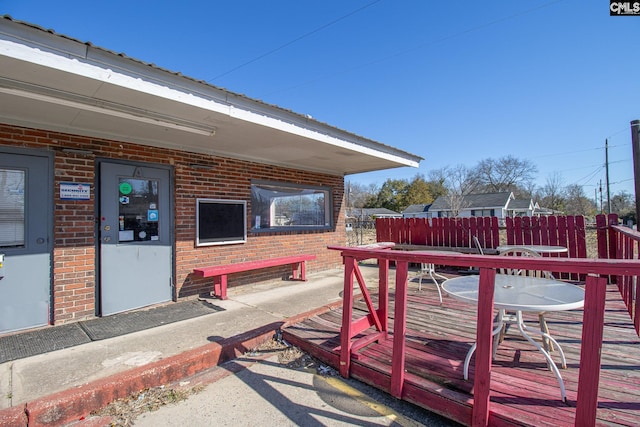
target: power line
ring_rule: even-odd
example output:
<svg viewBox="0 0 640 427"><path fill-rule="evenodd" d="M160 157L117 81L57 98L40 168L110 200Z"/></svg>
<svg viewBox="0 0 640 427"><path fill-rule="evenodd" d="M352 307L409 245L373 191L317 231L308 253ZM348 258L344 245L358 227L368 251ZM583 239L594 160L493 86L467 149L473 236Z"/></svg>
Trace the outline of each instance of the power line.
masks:
<svg viewBox="0 0 640 427"><path fill-rule="evenodd" d="M580 150L576 150L567 152L558 153L535 156L530 157L532 158L545 158L559 156L564 156L572 154L599 150L605 148L601 148L597 147L599 148L593 148Z"/></svg>
<svg viewBox="0 0 640 427"><path fill-rule="evenodd" d="M583 181L588 182L596 176L602 170L604 166L599 166L596 170L582 178L576 180L576 183L582 182ZM589 184L578 184L578 185L582 186L586 186Z"/></svg>
<svg viewBox="0 0 640 427"><path fill-rule="evenodd" d="M631 159L625 159L623 160L611 161L609 162L610 166L612 164L623 163L627 163L631 162Z"/></svg>
<svg viewBox="0 0 640 427"><path fill-rule="evenodd" d="M319 27L292 40L276 48L270 50L265 53L258 56L227 71L220 74L206 81L210 82L232 73L248 65L258 61L301 40L309 36L319 32L373 5L383 0L376 0L368 4Z"/></svg>
<svg viewBox="0 0 640 427"><path fill-rule="evenodd" d="M555 153L536 156L529 157L533 159L538 158L545 158L559 156L565 156L567 155L579 153L593 151L603 150L606 148L602 147L596 147L592 148L580 150L577 150L559 153ZM609 149L613 148L626 147L625 145L611 145L613 146L609 146Z"/></svg>
<svg viewBox="0 0 640 427"><path fill-rule="evenodd" d="M285 88L264 94L263 97L277 93L294 89L310 84L328 77L351 72L372 66L376 64L388 61L397 57L405 55L424 48L456 38L460 36L475 32L492 26L539 10L564 1L565 0L555 0L521 12L517 12L510 15L469 28L431 41L419 44L411 48L399 51L381 58L362 64L335 72L326 74L310 80Z"/></svg>
<svg viewBox="0 0 640 427"><path fill-rule="evenodd" d="M633 181L633 178L629 178L629 179L622 180L614 182L611 182L610 185L619 184L630 181Z"/></svg>
<svg viewBox="0 0 640 427"><path fill-rule="evenodd" d="M608 136L607 139L611 139L614 136L619 134L623 132L627 132L628 130L628 128L621 128L621 129ZM618 146L615 147L619 147L619 144Z"/></svg>

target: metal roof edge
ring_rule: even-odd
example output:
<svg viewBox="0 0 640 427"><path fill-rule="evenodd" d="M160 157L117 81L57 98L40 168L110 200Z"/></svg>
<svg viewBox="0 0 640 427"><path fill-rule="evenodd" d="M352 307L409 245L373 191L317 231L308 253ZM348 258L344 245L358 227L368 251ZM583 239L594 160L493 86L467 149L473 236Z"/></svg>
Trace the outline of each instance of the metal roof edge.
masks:
<svg viewBox="0 0 640 427"><path fill-rule="evenodd" d="M63 53L88 60L95 60L100 54L92 56L91 51L101 52L116 61L124 63L122 68L132 73L132 66L124 67L127 64L135 64L138 72L151 80L159 81L158 72L164 83L174 83L176 88L184 89L187 85L193 91L193 84L203 89L197 93L206 98L227 104L247 111L264 115L319 134L323 134L330 138L342 139L350 143L395 157L401 165L416 167L423 158L417 155L336 127L288 109L243 95L186 75L160 67L152 63L147 62L107 49L56 32L28 22L17 20L8 15L1 15L0 26L0 34L2 30L2 23L31 29L41 31L43 37L50 41L51 37L77 45L81 45L83 49L71 51L68 45L60 45L58 53ZM43 46L52 49L52 44L42 42ZM168 82L165 77L170 77L174 81ZM29 39L30 44L34 44L33 40ZM7 35L14 36L13 32Z"/></svg>

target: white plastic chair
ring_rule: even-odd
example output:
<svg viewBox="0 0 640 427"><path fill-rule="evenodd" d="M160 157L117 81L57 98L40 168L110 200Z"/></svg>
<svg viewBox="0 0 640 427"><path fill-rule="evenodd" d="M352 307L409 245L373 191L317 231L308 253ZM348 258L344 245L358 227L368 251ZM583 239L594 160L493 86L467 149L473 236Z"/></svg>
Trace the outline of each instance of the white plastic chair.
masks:
<svg viewBox="0 0 640 427"><path fill-rule="evenodd" d="M480 255L484 255L483 249L480 243L478 238L475 236L472 237L474 244L478 250Z"/></svg>
<svg viewBox="0 0 640 427"><path fill-rule="evenodd" d="M484 252L479 240L476 236L472 236L472 241L474 245L478 251L478 254L483 255L484 255ZM480 273L479 268L474 267L470 266L467 271L461 271L462 273L469 274L478 274Z"/></svg>
<svg viewBox="0 0 640 427"><path fill-rule="evenodd" d="M435 272L435 265L431 263L421 263L421 268L417 276L419 279L419 291L421 290L422 280L424 276L428 275L435 284L439 295L440 305L443 301L442 298L442 294L439 283L436 279L436 277L446 280L447 278Z"/></svg>

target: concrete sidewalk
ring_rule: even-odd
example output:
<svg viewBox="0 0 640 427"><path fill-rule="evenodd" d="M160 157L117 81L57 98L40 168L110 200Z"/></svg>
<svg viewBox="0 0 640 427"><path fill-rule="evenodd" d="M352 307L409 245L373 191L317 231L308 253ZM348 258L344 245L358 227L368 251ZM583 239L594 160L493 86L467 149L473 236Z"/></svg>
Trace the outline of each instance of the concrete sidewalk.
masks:
<svg viewBox="0 0 640 427"><path fill-rule="evenodd" d="M204 375L216 376L213 382L192 377L193 383L200 381L205 384L204 389L184 400L165 405L154 411L145 411L133 418L121 417L124 421L131 419L136 427L231 426L341 426L450 427L458 425L448 420L354 380L341 378L336 371L308 360L290 362L286 356L283 361L279 356L262 357L249 355L230 361ZM232 374L215 373L221 370L230 370Z"/></svg>
<svg viewBox="0 0 640 427"><path fill-rule="evenodd" d="M175 382L239 356L271 338L277 330L289 322L297 323L315 311L327 310L327 306L340 306L343 287L344 270L332 270L308 276L308 283L282 282L259 286L247 286L229 290L229 299L224 301L213 299L209 301L222 309L215 313L130 334L4 363L0 367L0 425L30 425L63 425L86 416L113 400L124 397L141 390ZM377 287L378 269L373 264L361 268L368 286Z"/></svg>

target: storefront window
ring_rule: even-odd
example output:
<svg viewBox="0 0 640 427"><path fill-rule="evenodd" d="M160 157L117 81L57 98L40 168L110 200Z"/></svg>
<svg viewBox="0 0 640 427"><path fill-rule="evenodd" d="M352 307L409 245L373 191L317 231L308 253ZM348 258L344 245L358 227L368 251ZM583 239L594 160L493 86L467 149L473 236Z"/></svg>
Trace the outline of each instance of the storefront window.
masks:
<svg viewBox="0 0 640 427"><path fill-rule="evenodd" d="M251 188L251 209L252 231L256 232L263 231L271 231L288 229L293 230L326 229L332 226L331 190L326 187L301 186L292 184L265 182L253 182Z"/></svg>

